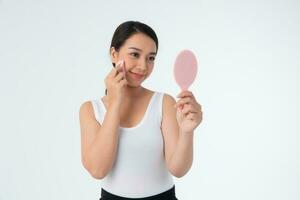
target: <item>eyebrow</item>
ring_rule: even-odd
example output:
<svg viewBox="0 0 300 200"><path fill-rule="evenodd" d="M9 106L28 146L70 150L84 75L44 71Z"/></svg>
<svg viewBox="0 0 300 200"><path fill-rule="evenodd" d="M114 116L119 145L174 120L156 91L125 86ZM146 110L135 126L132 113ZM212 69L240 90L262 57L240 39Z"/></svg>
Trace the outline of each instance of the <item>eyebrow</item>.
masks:
<svg viewBox="0 0 300 200"><path fill-rule="evenodd" d="M129 49L133 49L139 51L143 51L141 49L134 47L129 47ZM152 55L156 55L158 53L154 52L151 52L148 54Z"/></svg>

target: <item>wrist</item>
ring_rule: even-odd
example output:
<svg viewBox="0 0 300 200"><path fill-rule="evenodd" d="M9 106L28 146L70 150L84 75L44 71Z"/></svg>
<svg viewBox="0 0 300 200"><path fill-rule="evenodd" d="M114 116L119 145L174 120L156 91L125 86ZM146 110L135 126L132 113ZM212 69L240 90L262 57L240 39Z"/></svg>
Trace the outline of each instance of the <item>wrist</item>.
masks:
<svg viewBox="0 0 300 200"><path fill-rule="evenodd" d="M113 112L118 112L119 114L120 110L121 104L117 103L109 103L108 106L108 111Z"/></svg>
<svg viewBox="0 0 300 200"><path fill-rule="evenodd" d="M179 134L189 135L193 135L194 133L194 131L187 131L181 130L179 127Z"/></svg>
<svg viewBox="0 0 300 200"><path fill-rule="evenodd" d="M194 132L192 131L193 132L189 132L179 131L179 138L183 140L192 140L194 136Z"/></svg>

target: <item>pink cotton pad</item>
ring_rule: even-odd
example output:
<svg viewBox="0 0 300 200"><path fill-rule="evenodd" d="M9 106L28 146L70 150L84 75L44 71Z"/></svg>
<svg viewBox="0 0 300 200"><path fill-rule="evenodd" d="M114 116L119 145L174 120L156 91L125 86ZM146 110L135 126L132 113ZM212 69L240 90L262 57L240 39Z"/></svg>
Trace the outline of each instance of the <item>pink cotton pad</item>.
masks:
<svg viewBox="0 0 300 200"><path fill-rule="evenodd" d="M119 68L121 67L122 70L121 70L123 74L123 76L126 80L126 75L125 77L126 72L125 65L125 61L123 60L121 60L116 63L116 67Z"/></svg>
<svg viewBox="0 0 300 200"><path fill-rule="evenodd" d="M118 68L121 64L122 66L122 64L124 61L125 60L121 60L117 62L115 66L116 67Z"/></svg>
<svg viewBox="0 0 300 200"><path fill-rule="evenodd" d="M177 83L181 89L182 91L186 91L194 81L197 73L197 60L195 55L189 50L182 50L177 56L174 66L174 76Z"/></svg>

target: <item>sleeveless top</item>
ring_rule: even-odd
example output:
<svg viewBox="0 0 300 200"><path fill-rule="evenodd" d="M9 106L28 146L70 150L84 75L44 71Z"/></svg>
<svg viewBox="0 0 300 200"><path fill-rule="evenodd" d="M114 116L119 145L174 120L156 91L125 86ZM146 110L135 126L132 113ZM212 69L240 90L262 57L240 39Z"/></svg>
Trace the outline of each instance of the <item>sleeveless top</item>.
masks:
<svg viewBox="0 0 300 200"><path fill-rule="evenodd" d="M173 177L167 169L164 154L164 143L161 129L163 93L155 91L151 98L146 111L141 121L135 127L119 127L119 135L118 148L115 162L111 170L101 181L103 189L113 194L124 197L131 198L141 198L158 194L168 190L172 188L174 184ZM106 111L104 104L100 98L100 100L91 100L93 107L96 120L102 125Z"/></svg>

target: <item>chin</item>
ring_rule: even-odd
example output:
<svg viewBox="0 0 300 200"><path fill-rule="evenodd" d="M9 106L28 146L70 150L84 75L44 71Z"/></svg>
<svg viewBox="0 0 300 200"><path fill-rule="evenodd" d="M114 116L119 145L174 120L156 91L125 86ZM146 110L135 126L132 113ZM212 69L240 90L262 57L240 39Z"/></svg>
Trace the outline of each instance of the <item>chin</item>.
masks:
<svg viewBox="0 0 300 200"><path fill-rule="evenodd" d="M142 82L146 81L144 80L146 79L142 79L138 81L134 80L129 80L127 84L128 87L137 88L137 87L141 87Z"/></svg>
<svg viewBox="0 0 300 200"><path fill-rule="evenodd" d="M136 88L141 87L141 84L143 81L139 82L133 83L128 82L127 86L132 88Z"/></svg>
<svg viewBox="0 0 300 200"><path fill-rule="evenodd" d="M131 88L136 88L141 87L141 84L132 84L128 83L127 86Z"/></svg>

